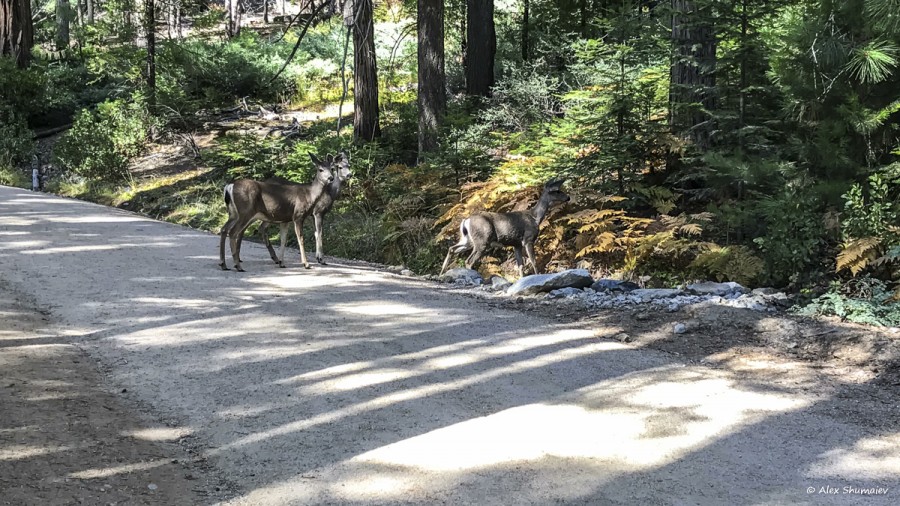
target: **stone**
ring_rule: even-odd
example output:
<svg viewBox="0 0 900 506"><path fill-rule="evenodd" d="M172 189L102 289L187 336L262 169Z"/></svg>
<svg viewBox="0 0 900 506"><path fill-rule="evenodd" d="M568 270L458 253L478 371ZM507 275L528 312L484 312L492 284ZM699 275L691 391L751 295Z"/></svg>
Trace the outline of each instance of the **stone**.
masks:
<svg viewBox="0 0 900 506"><path fill-rule="evenodd" d="M761 288L756 288L751 291L751 295L774 295L779 292L773 288L763 287Z"/></svg>
<svg viewBox="0 0 900 506"><path fill-rule="evenodd" d="M400 271L400 274L404 276L415 276L415 274L412 270L406 269Z"/></svg>
<svg viewBox="0 0 900 506"><path fill-rule="evenodd" d="M585 269L571 269L556 273L533 275L527 276L520 279L506 290L508 295L530 295L539 293L550 292L554 290L568 287L577 288L584 288L589 287L593 284L593 280L589 272Z"/></svg>
<svg viewBox="0 0 900 506"><path fill-rule="evenodd" d="M498 275L495 275L490 278L490 283L493 290L500 291L504 291L510 287L513 284L503 277Z"/></svg>
<svg viewBox="0 0 900 506"><path fill-rule="evenodd" d="M565 287L567 288L558 289L551 291L547 296L548 298L557 299L571 297L581 296L584 292L580 289L572 287Z"/></svg>
<svg viewBox="0 0 900 506"><path fill-rule="evenodd" d="M622 332L615 335L614 338L615 339L621 342L629 342L632 340L630 335L626 333Z"/></svg>
<svg viewBox="0 0 900 506"><path fill-rule="evenodd" d="M687 290L697 295L703 295L728 296L734 294L741 294L749 292L746 288L739 284L734 282L716 283L718 282L701 282L686 286Z"/></svg>
<svg viewBox="0 0 900 506"><path fill-rule="evenodd" d="M647 302L658 299L675 297L683 294L683 291L678 289L638 289L630 292L630 295L635 298L640 302Z"/></svg>
<svg viewBox="0 0 900 506"><path fill-rule="evenodd" d="M632 282L612 279L599 279L589 287L598 292L630 291L641 288L638 285Z"/></svg>
<svg viewBox="0 0 900 506"><path fill-rule="evenodd" d="M446 272L440 276L440 280L444 282L476 286L482 284L483 279L477 271L471 269L461 268L455 268Z"/></svg>
<svg viewBox="0 0 900 506"><path fill-rule="evenodd" d="M685 324L681 323L676 323L673 328L673 333L676 334L683 334L687 332L687 327Z"/></svg>

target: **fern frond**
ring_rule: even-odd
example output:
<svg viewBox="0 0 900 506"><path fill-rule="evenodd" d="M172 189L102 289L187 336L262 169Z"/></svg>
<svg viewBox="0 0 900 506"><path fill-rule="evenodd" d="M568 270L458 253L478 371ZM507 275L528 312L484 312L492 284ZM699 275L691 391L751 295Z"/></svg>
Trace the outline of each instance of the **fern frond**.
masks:
<svg viewBox="0 0 900 506"><path fill-rule="evenodd" d="M847 269L855 276L877 259L877 248L881 243L881 239L876 237L865 237L867 238L854 239L845 245L837 257L836 271Z"/></svg>

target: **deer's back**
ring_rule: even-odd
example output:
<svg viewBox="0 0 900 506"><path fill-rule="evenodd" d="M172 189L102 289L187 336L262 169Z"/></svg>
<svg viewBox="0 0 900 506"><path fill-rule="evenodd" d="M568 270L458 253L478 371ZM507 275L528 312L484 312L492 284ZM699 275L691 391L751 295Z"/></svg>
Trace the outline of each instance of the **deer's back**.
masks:
<svg viewBox="0 0 900 506"><path fill-rule="evenodd" d="M312 187L308 184L294 184L288 185L248 180L240 180L234 183L233 194L236 201L243 200L260 219L272 222L288 222L307 215L312 211L313 197Z"/></svg>
<svg viewBox="0 0 900 506"><path fill-rule="evenodd" d="M537 235L537 226L533 217L528 211L520 212L498 213L485 212L473 214L469 219L469 233L473 240L479 243L499 243L506 246L517 246L533 240Z"/></svg>
<svg viewBox="0 0 900 506"><path fill-rule="evenodd" d="M339 197L340 191L340 183L336 180L327 186L325 191L316 202L312 212L319 215L329 212L332 208L335 200ZM294 186L303 186L303 183L298 183L278 176L274 176L263 181L267 183Z"/></svg>

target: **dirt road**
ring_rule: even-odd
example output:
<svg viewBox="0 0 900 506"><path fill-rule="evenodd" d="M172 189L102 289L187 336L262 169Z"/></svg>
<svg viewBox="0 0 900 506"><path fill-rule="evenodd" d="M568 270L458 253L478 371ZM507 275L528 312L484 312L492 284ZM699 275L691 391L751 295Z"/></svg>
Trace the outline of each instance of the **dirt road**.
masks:
<svg viewBox="0 0 900 506"><path fill-rule="evenodd" d="M181 500L182 504L348 504L423 503L470 504L897 504L900 500L900 427L850 422L830 415L830 403L841 392L819 386L814 376L772 366L714 367L685 364L672 355L597 338L592 330L569 327L440 291L425 283L361 268L333 266L301 270L294 254L289 269L276 269L261 246L244 245L245 274L217 270L217 237L90 204L0 187L0 281L50 315L32 326L47 342L74 343L100 366L99 387L123 406L121 431L133 430L133 419L162 427L179 445L155 448L176 460L203 459L203 482L219 488L219 497L205 489ZM2 461L18 464L77 451L69 446L31 439L29 452L4 452ZM62 477L95 487L97 464L70 459ZM29 426L26 421L4 422L0 434L13 444ZM3 357L25 352L26 342L2 343ZM179 486L180 474L156 488L158 494Z"/></svg>

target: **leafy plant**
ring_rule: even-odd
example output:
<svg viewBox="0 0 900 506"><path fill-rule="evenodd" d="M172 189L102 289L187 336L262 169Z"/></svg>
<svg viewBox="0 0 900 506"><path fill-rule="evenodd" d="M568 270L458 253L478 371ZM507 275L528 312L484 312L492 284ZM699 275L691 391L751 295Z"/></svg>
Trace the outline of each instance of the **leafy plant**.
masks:
<svg viewBox="0 0 900 506"><path fill-rule="evenodd" d="M813 316L817 315L830 316L837 316L843 320L859 323L878 326L900 326L900 304L883 281L872 278L859 278L845 284L838 282L833 283L827 293L815 299L807 305L795 311L799 314Z"/></svg>

